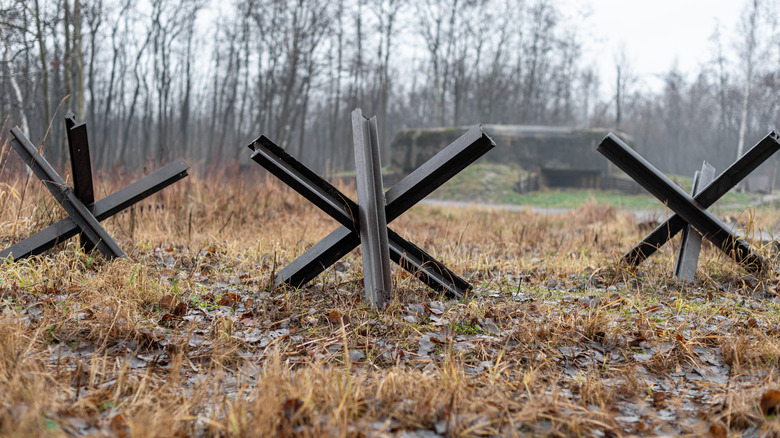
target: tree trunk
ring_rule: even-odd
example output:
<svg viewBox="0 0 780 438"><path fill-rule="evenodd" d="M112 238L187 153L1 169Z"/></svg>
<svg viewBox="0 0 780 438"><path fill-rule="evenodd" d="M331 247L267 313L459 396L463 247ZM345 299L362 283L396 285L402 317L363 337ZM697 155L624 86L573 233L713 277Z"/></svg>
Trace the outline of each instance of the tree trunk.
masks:
<svg viewBox="0 0 780 438"><path fill-rule="evenodd" d="M50 107L49 73L45 41L45 37L44 30L41 18L41 13L39 5L39 0L34 0L35 21L36 29L36 38L39 48L39 55L41 70L42 91L43 109L43 119L45 123L48 123L51 114Z"/></svg>
<svg viewBox="0 0 780 438"><path fill-rule="evenodd" d="M73 67L75 71L75 82L74 86L75 98L75 109L80 118L84 118L85 107L84 86L84 66L83 43L82 25L81 0L74 0L73 21L73 45L71 55L73 59Z"/></svg>
<svg viewBox="0 0 780 438"><path fill-rule="evenodd" d="M755 36L757 23L757 14L759 7L759 0L753 0L748 22L745 59L745 76L740 117L740 122L738 143L737 150L737 160L743 155L748 115L748 107L750 95L753 70L753 61L756 42Z"/></svg>
<svg viewBox="0 0 780 438"><path fill-rule="evenodd" d="M71 23L70 5L68 0L63 0L64 18L63 24L64 30L64 54L62 63L64 71L65 93L68 97L66 105L67 111L72 111L73 107L73 94L71 66L71 47L72 43L70 27Z"/></svg>

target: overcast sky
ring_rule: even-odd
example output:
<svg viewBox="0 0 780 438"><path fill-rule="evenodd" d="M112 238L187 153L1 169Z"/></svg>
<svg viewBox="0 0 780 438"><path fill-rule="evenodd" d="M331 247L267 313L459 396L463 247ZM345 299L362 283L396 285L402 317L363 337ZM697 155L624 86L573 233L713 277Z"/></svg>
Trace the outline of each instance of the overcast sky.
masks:
<svg viewBox="0 0 780 438"><path fill-rule="evenodd" d="M633 70L642 77L644 85L656 91L660 86L658 75L668 72L675 61L681 71L690 75L697 71L699 66L712 58L714 46L710 39L717 24L721 26L724 44L729 49L733 48L732 40L746 0L588 0L590 4L590 14L584 21L583 31L586 37L584 48L586 61L597 63L605 87L614 89L616 55L624 46ZM601 90L608 93L613 90Z"/></svg>

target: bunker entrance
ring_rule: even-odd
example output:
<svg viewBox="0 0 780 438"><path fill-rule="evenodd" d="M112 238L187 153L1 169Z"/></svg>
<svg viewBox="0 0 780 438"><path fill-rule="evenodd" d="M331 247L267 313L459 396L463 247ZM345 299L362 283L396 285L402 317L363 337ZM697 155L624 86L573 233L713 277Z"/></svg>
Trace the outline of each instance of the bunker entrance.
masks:
<svg viewBox="0 0 780 438"><path fill-rule="evenodd" d="M579 169L575 170L571 169L564 170L560 169L547 169L541 168L541 182L543 186L551 188L562 188L566 187L583 188L598 188L600 171L583 170Z"/></svg>

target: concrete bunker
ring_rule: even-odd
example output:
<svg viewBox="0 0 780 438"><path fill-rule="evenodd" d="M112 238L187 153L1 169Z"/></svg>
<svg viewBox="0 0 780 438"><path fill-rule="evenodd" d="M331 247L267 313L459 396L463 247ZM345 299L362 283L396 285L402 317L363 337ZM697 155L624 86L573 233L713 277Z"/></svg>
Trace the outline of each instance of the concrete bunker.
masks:
<svg viewBox="0 0 780 438"><path fill-rule="evenodd" d="M502 163L514 162L520 164L524 171L517 184L519 191L531 191L540 187L559 188L594 188L621 189L624 184L615 184L617 169L596 151L597 144L611 131L633 147L633 139L623 132L599 128L588 129L560 127L509 125L482 125L485 131L498 145L481 159L489 162ZM404 175L410 172L466 131L469 127L452 127L448 128L415 129L403 130L397 133L390 146L392 168Z"/></svg>

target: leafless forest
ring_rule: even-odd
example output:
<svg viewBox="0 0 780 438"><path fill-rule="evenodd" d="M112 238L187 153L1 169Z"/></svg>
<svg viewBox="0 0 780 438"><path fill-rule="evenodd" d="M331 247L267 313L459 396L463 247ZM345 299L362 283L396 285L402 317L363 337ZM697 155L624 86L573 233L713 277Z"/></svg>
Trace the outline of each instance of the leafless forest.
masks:
<svg viewBox="0 0 780 438"><path fill-rule="evenodd" d="M534 124L619 128L634 136L639 151L666 171L690 174L705 156L720 169L780 122L780 37L779 6L775 0L746 0L742 15L712 31L710 62L685 75L674 67L664 74L661 91L649 90L627 60L643 55L606 53L594 64L583 59L587 22L567 3L545 0L327 0L0 0L0 91L0 115L12 125L23 125L35 142L46 136L46 154L55 163L64 157L62 115L71 110L89 124L95 164L107 169L119 164L133 170L148 162L185 157L200 166L234 160L245 154L243 146L262 132L319 170L338 170L352 167L349 113L355 106L379 117L381 144L387 145L396 129L481 123ZM619 73L617 82L606 83L597 72L604 63Z"/></svg>

